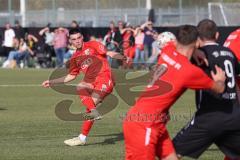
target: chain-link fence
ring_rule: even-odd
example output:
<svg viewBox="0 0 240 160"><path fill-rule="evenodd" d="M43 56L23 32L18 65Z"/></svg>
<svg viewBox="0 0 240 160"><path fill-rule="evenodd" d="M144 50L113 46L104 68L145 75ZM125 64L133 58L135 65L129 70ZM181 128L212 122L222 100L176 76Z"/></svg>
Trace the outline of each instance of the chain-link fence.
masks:
<svg viewBox="0 0 240 160"><path fill-rule="evenodd" d="M14 23L15 20L19 20L25 27L42 27L51 22L52 27L59 26L69 26L72 20L76 20L82 27L106 27L112 19L115 21L122 20L128 22L134 26L138 25L146 21L149 16L149 11L146 7L146 0L124 0L126 1L118 0L0 0L1 5L0 8L0 25L2 26L7 22ZM155 26L173 26L181 24L197 24L201 19L210 17L217 22L218 25L240 25L240 21L238 17L240 11L239 7L240 3L230 3L222 5L222 0L213 0L214 3L211 3L206 0L170 0L166 1L162 0L152 0L151 2L154 12ZM220 5L210 5L212 4L219 4ZM225 23L226 19L228 23Z"/></svg>

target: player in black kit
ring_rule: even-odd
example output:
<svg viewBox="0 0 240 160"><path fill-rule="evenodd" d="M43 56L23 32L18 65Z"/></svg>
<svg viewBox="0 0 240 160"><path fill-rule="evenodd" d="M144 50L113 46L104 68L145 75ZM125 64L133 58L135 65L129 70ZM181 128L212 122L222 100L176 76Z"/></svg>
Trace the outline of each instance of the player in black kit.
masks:
<svg viewBox="0 0 240 160"><path fill-rule="evenodd" d="M202 66L202 69L210 76L210 71L215 69L215 65L217 65L225 71L226 75L226 79L225 83L226 87L225 91L221 94L217 94L207 90L201 90L196 92L196 100L197 110L194 116L190 122L177 134L173 140L174 146L179 157L186 156L194 158L198 158L211 144L215 143L219 148L229 159L240 160L240 107L237 98L235 77L240 73L240 67L238 64L237 59L231 50L216 43L219 33L218 34L216 24L211 20L206 19L201 21L198 25L200 50L203 51L208 61L208 66Z"/></svg>

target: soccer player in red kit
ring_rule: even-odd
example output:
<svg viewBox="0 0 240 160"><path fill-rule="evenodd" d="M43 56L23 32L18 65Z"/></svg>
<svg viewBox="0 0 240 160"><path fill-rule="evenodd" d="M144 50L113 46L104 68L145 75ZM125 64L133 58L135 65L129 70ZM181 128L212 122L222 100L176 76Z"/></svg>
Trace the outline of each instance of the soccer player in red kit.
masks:
<svg viewBox="0 0 240 160"><path fill-rule="evenodd" d="M230 48L234 53L238 60L239 62L240 60L240 28L236 30L231 33L230 34L227 38L224 44L224 46Z"/></svg>
<svg viewBox="0 0 240 160"><path fill-rule="evenodd" d="M163 49L158 61L159 67L165 68L166 71L157 79L153 85L149 86L136 102L136 103L128 112L124 120L123 125L124 138L125 140L126 160L155 160L156 155L159 159L166 160L176 160L178 159L171 140L166 129L166 123L168 120L168 110L174 103L184 92L187 88L196 89L211 89L218 93L224 92L225 73L220 68L216 66L216 73L211 73L213 80L208 77L201 69L191 64L189 60L190 59L195 48L198 35L196 27L189 25L179 26L179 28L176 36L177 40L176 46L172 45L168 45Z"/></svg>
<svg viewBox="0 0 240 160"><path fill-rule="evenodd" d="M81 134L77 137L64 141L65 144L71 146L84 145L86 142L86 138L94 122L94 120L101 119L101 115L99 113L96 109L96 105L100 103L104 98L106 96L112 92L114 85L112 78L111 69L107 61L106 56L108 55L113 58L125 60L125 57L117 53L118 52L107 51L104 45L99 42L95 41L83 42L83 37L79 29L73 29L69 31L69 41L76 49L75 53L74 53L69 62L69 72L66 76L59 78L51 80L47 80L42 83L42 86L47 88L53 85L61 83L65 83L69 82L73 80L77 77L80 72L83 72L85 75L82 81L77 85L76 89L78 93L81 100L82 104L86 106L86 110L89 119L83 122Z"/></svg>

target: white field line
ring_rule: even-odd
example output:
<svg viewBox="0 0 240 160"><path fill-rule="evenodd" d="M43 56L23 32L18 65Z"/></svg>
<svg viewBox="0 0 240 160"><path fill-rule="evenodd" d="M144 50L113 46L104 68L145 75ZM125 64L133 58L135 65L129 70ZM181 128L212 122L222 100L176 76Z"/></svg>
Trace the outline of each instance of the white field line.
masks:
<svg viewBox="0 0 240 160"><path fill-rule="evenodd" d="M0 84L0 87L41 87L41 84ZM145 83L116 83L116 85L148 85ZM65 84L68 85L78 85L76 84Z"/></svg>
<svg viewBox="0 0 240 160"><path fill-rule="evenodd" d="M0 87L39 87L42 85L38 84L2 84L4 85L0 85Z"/></svg>

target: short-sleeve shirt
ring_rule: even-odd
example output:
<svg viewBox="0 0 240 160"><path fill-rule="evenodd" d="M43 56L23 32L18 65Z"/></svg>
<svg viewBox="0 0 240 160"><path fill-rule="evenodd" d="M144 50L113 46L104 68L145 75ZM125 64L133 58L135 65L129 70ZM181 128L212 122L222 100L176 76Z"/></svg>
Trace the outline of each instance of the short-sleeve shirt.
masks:
<svg viewBox="0 0 240 160"><path fill-rule="evenodd" d="M231 33L230 34L227 38L224 44L224 46L230 48L234 53L238 60L239 62L240 60L240 28L235 31Z"/></svg>
<svg viewBox="0 0 240 160"><path fill-rule="evenodd" d="M224 92L220 94L217 94L211 91L205 90L199 90L197 93L196 100L197 104L197 108L203 111L215 111L217 112L221 110L222 111L226 112L236 103L237 99L236 86L236 82L235 78L240 72L239 63L238 65L237 59L233 52L228 48L220 45L216 43L207 43L202 47L199 49L202 50L206 57L208 61L209 65L207 66L202 66L203 71L208 75L210 76L211 75L211 71L215 71L215 65L216 65L222 69L226 73L225 88Z"/></svg>
<svg viewBox="0 0 240 160"><path fill-rule="evenodd" d="M9 30L5 30L4 37L4 41L3 46L8 47L13 47L13 38L15 37L15 33L13 29L7 29Z"/></svg>
<svg viewBox="0 0 240 160"><path fill-rule="evenodd" d="M153 33L156 32L153 28L153 30L149 30L146 26L144 29L145 36L144 37L144 44L147 45L151 46L152 42L153 44L154 39L152 35L147 35L146 32L148 32L148 31Z"/></svg>
<svg viewBox="0 0 240 160"><path fill-rule="evenodd" d="M106 58L106 55L107 51L105 46L99 42L95 41L90 41L88 42L84 42L81 50L77 50L73 55L70 60L70 63L69 74L74 75L78 75L82 71L85 75L84 79L85 81L91 83L96 81L98 76L104 77L109 79L110 77L111 79L111 71L110 67Z"/></svg>
<svg viewBox="0 0 240 160"><path fill-rule="evenodd" d="M212 88L214 82L199 68L189 62L188 58L179 53L175 50L175 46L170 45L163 48L163 49L159 58L158 63L167 65L167 70L155 83L152 87L146 89L143 93L139 98L134 106L130 110L127 115L133 114L138 116L143 115L149 116L152 121L146 121L146 124L149 125L156 123L161 123L157 117L162 114L167 113L172 104L176 101L187 88L195 89L199 89L203 88L208 89Z"/></svg>

